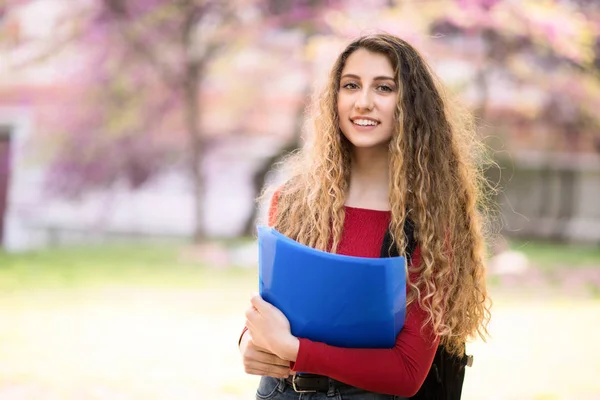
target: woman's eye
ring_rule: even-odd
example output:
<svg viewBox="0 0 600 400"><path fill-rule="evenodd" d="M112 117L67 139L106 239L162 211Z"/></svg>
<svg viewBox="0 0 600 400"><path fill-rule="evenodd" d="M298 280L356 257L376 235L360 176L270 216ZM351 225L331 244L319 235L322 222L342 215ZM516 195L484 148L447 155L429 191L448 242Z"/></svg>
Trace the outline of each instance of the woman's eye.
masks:
<svg viewBox="0 0 600 400"><path fill-rule="evenodd" d="M345 84L342 87L346 89L357 89L358 87L358 85L356 83L350 82Z"/></svg>
<svg viewBox="0 0 600 400"><path fill-rule="evenodd" d="M393 92L393 88L389 86L385 85L380 85L378 88L378 90L385 92Z"/></svg>

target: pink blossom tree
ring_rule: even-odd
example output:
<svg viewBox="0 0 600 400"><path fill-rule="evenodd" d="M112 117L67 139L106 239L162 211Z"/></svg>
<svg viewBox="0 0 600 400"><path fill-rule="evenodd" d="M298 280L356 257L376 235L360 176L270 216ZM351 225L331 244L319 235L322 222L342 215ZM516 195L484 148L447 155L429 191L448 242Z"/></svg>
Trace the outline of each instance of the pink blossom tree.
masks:
<svg viewBox="0 0 600 400"><path fill-rule="evenodd" d="M64 14L60 27L71 40L64 42L60 50L71 49L76 52L64 74L71 89L63 95L47 119L53 136L47 140L55 150L48 182L53 191L62 195L76 196L87 191L108 186L124 178L134 188L141 186L161 172L176 165L185 165L194 187L196 227L194 240L201 241L205 238L203 217L205 192L203 164L207 143L202 121L206 106L205 88L213 66L233 50L261 44L262 39L274 32L293 29L311 34L319 29L317 21L323 9L332 6L335 1L210 0L99 0L87 2L73 2ZM11 7L15 8L34 0L12 0Z"/></svg>

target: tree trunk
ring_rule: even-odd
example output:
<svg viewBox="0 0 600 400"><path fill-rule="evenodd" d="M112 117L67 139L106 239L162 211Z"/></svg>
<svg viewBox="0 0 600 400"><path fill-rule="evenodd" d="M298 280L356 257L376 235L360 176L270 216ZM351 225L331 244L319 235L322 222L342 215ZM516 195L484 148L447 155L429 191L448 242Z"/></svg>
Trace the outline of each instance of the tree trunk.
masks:
<svg viewBox="0 0 600 400"><path fill-rule="evenodd" d="M273 167L274 165L291 152L299 148L300 143L299 138L295 138L289 142L288 145L279 150L276 154L265 160L264 164L258 170L253 177L253 186L254 198L256 198L261 192L266 183L266 177L268 173ZM255 228L258 211L258 207L255 206L246 220L243 230L242 235L249 236L253 235L255 232Z"/></svg>
<svg viewBox="0 0 600 400"><path fill-rule="evenodd" d="M484 124L487 112L488 105L489 101L489 91L487 75L486 66L484 65L478 69L475 79L476 87L478 88L479 98L478 104L475 108L473 113L476 120L477 127L480 127Z"/></svg>
<svg viewBox="0 0 600 400"><path fill-rule="evenodd" d="M485 46L484 50L485 54L482 64L478 69L474 81L477 88L478 89L479 99L478 103L474 110L474 114L478 128L482 126L487 116L487 112L489 100L489 94L488 69L492 64L495 50L494 48L495 42L493 36L489 30L484 29L480 34Z"/></svg>
<svg viewBox="0 0 600 400"><path fill-rule="evenodd" d="M8 187L11 173L10 158L10 147L11 135L10 130L4 127L0 126L0 250L3 246L3 231L5 214L7 210L8 200Z"/></svg>
<svg viewBox="0 0 600 400"><path fill-rule="evenodd" d="M186 125L190 146L190 156L189 160L191 176L193 181L195 226L194 231L194 243L202 243L206 238L204 218L204 181L202 164L204 145L200 132L199 123L199 87L201 80L201 68L199 64L191 62L187 65L184 91L185 93L185 105Z"/></svg>
<svg viewBox="0 0 600 400"><path fill-rule="evenodd" d="M304 112L306 105L303 101L297 110L295 117L294 135L287 145L282 148L275 154L266 160L263 164L256 172L253 177L253 189L255 199L261 192L266 183L266 176L276 163L280 161L291 152L299 148L300 144L305 115ZM254 235L256 221L259 208L255 206L246 220L242 234L248 236ZM302 98L306 99L310 93L310 85L307 84L304 90Z"/></svg>

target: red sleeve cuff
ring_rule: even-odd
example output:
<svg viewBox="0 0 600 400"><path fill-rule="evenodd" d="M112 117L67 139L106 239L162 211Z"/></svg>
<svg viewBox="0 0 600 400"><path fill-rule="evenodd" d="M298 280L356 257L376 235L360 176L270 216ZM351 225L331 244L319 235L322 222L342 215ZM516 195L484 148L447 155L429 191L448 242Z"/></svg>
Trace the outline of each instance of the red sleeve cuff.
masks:
<svg viewBox="0 0 600 400"><path fill-rule="evenodd" d="M238 347L240 346L242 338L243 338L243 336L248 329L246 328L248 327L244 327L240 335L238 342Z"/></svg>
<svg viewBox="0 0 600 400"><path fill-rule="evenodd" d="M308 368L309 364L309 360L311 352L311 348L314 347L315 343L305 338L299 338L299 347L297 357L295 362L291 362L290 367L292 371L296 372L315 373Z"/></svg>

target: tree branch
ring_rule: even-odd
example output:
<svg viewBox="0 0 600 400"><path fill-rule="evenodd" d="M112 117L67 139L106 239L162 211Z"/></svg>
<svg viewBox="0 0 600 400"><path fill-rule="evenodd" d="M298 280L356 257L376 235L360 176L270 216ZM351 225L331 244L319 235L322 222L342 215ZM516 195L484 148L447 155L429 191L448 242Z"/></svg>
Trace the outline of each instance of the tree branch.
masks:
<svg viewBox="0 0 600 400"><path fill-rule="evenodd" d="M180 90L182 83L183 83L179 76L164 63L160 61L147 45L140 37L140 35L135 34L133 29L129 28L127 24L135 24L131 20L129 12L126 8L125 3L121 0L103 0L108 11L112 13L116 18L116 25L119 33L129 45L130 50L153 67L164 82L166 86L174 90ZM165 7L171 7L171 4L167 4Z"/></svg>

